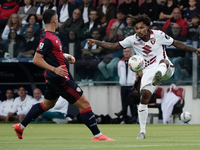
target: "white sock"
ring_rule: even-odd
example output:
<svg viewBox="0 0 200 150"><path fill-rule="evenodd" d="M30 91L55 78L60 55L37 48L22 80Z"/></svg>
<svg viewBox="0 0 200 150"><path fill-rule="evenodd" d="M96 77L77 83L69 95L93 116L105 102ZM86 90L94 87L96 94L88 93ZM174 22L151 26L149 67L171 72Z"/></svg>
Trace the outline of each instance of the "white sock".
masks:
<svg viewBox="0 0 200 150"><path fill-rule="evenodd" d="M101 131L99 134L93 136L96 137L100 137L98 136L102 135Z"/></svg>
<svg viewBox="0 0 200 150"><path fill-rule="evenodd" d="M160 63L158 67L157 71L161 71L162 75L163 76L164 76L167 70L167 65L164 63Z"/></svg>
<svg viewBox="0 0 200 150"><path fill-rule="evenodd" d="M145 130L148 114L148 109L147 105L141 104L139 104L138 109L138 114L140 126L140 134L141 132L146 133L146 130Z"/></svg>
<svg viewBox="0 0 200 150"><path fill-rule="evenodd" d="M21 124L20 123L20 128L23 130L26 128Z"/></svg>

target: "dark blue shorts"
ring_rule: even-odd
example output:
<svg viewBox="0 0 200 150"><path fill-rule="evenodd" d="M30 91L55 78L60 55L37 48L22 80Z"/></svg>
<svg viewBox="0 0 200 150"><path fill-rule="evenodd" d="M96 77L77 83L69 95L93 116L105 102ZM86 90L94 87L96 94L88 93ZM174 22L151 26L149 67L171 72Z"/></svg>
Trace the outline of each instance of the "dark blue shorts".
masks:
<svg viewBox="0 0 200 150"><path fill-rule="evenodd" d="M47 81L46 85L46 89L44 97L46 98L44 99L50 100L54 100L58 98L60 96L61 96L67 100L70 104L74 104L82 95L83 93L82 89L72 80L71 79L67 81L65 81L59 84L59 82L55 82Z"/></svg>

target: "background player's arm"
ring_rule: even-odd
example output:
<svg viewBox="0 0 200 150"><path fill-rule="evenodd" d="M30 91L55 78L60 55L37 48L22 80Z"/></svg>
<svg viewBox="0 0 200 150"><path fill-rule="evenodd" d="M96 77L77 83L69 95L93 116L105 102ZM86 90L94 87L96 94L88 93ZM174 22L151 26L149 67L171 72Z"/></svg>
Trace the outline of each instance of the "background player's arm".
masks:
<svg viewBox="0 0 200 150"><path fill-rule="evenodd" d="M197 52L197 49L187 45L179 41L175 40L173 44L171 44L177 48L177 49L184 50L190 52Z"/></svg>
<svg viewBox="0 0 200 150"><path fill-rule="evenodd" d="M102 42L97 40L91 39L89 39L88 42L89 47L90 47L96 44L97 45L105 49L114 50L118 49L122 49L122 47L118 44L120 43L116 43Z"/></svg>
<svg viewBox="0 0 200 150"><path fill-rule="evenodd" d="M46 70L52 71L52 72L56 73L56 74L61 76L64 77L68 75L68 74L67 70L66 70L61 67L65 67L65 65L62 65L58 67L54 67L50 65L43 59L43 55L39 54L40 53L35 53L35 55L33 61L34 64Z"/></svg>

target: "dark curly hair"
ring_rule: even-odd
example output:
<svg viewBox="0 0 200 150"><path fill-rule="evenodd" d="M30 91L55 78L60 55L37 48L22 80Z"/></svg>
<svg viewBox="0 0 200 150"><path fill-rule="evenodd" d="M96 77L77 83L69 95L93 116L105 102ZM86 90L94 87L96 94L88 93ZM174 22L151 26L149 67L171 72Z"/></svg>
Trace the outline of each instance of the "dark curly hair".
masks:
<svg viewBox="0 0 200 150"><path fill-rule="evenodd" d="M149 17L147 15L143 14L144 15L138 14L140 15L133 16L132 19L132 24L134 27L137 23L142 22L148 26L150 26L151 21Z"/></svg>
<svg viewBox="0 0 200 150"><path fill-rule="evenodd" d="M36 14L29 14L27 18L26 17L26 22L29 23L29 20L31 16L34 16L35 18L35 22L39 21L38 20Z"/></svg>

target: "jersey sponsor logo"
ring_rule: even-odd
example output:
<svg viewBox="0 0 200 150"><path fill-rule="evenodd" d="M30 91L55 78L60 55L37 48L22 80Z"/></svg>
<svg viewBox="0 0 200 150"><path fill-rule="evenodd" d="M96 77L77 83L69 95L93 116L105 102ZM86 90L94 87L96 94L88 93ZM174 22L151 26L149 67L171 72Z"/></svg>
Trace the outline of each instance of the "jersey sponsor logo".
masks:
<svg viewBox="0 0 200 150"><path fill-rule="evenodd" d="M148 54L152 52L153 51L149 49L153 48L151 47L147 45L141 48L145 50L141 51L147 55L142 55L146 57L150 57L153 56Z"/></svg>
<svg viewBox="0 0 200 150"><path fill-rule="evenodd" d="M134 42L134 45L142 45L142 46L146 44L144 43L140 43Z"/></svg>
<svg viewBox="0 0 200 150"><path fill-rule="evenodd" d="M151 39L150 40L151 44L154 45L156 41L156 40L157 39L153 38Z"/></svg>
<svg viewBox="0 0 200 150"><path fill-rule="evenodd" d="M39 45L39 49L42 49L44 45L44 43L40 43Z"/></svg>
<svg viewBox="0 0 200 150"><path fill-rule="evenodd" d="M169 40L171 38L166 34L165 33L165 38Z"/></svg>
<svg viewBox="0 0 200 150"><path fill-rule="evenodd" d="M58 40L56 40L56 43L58 43Z"/></svg>

